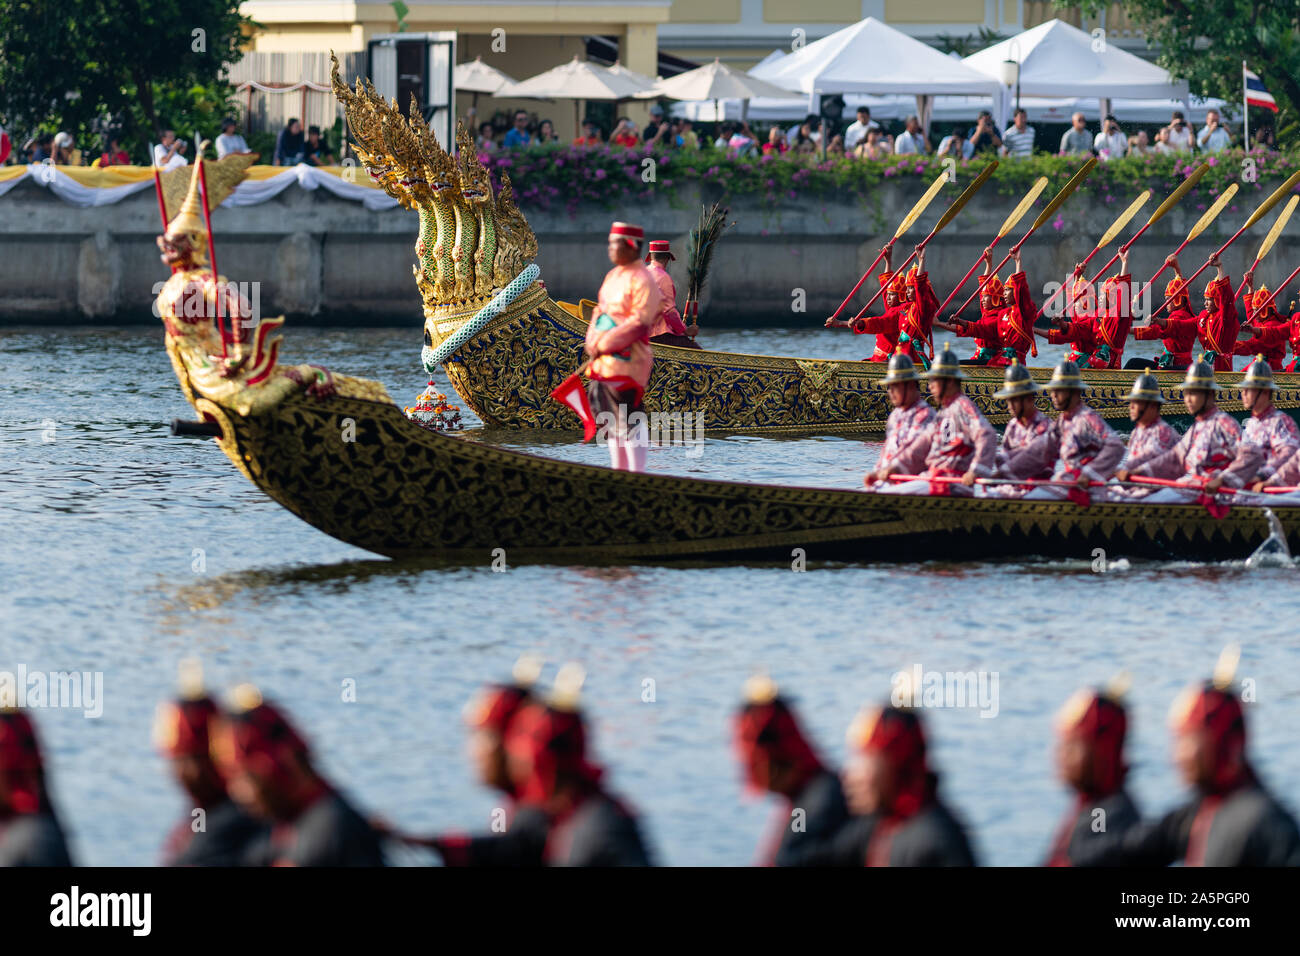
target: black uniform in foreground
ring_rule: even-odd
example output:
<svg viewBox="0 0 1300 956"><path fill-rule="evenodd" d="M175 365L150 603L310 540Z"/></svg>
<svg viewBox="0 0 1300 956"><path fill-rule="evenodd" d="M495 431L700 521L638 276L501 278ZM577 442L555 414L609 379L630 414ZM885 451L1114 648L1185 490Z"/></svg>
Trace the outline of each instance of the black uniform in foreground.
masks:
<svg viewBox="0 0 1300 956"><path fill-rule="evenodd" d="M534 822L540 810L547 823L542 858L545 865L568 866L647 866L652 863L635 814L602 786L603 770L587 760L585 722L576 705L576 686L572 695L558 692L547 702L534 701L523 705L510 723L505 739L508 772L516 788L519 814Z"/></svg>
<svg viewBox="0 0 1300 956"><path fill-rule="evenodd" d="M764 865L801 866L817 856L850 818L838 776L824 766L804 734L789 703L779 696L775 684L766 678L755 678L746 685L746 700L736 716L735 739L747 786L755 792L772 792L782 798L779 823L762 853L760 861Z"/></svg>
<svg viewBox="0 0 1300 956"><path fill-rule="evenodd" d="M888 706L866 710L849 729L849 743L852 755L845 769L844 786L850 810L855 814L824 852L806 861L813 865L850 866L939 867L975 866L975 859L962 825L938 795L938 777L927 768L925 737L918 714L910 709Z"/></svg>
<svg viewBox="0 0 1300 956"><path fill-rule="evenodd" d="M219 769L228 783L230 794L247 812L272 824L268 834L252 846L244 863L261 866L383 866L384 860L378 835L342 795L314 769L307 744L278 709L263 701L257 689L246 684L233 691L233 705L212 727L212 749Z"/></svg>
<svg viewBox="0 0 1300 956"><path fill-rule="evenodd" d="M518 788L510 776L505 749L505 736L514 719L525 705L536 701L531 691L541 663L525 656L516 664L513 683L489 685L465 710L471 736L470 751L481 782L505 795L512 805L502 831L471 835L457 832L446 832L428 840L411 839L407 842L430 846L438 852L446 866L542 866L550 821L540 806L517 806Z"/></svg>
<svg viewBox="0 0 1300 956"><path fill-rule="evenodd" d="M1062 822L1045 861L1047 866L1071 866L1085 855L1090 847L1121 835L1140 821L1138 810L1124 787L1127 768L1123 759L1127 725L1127 713L1117 691L1080 690L1067 702L1058 717L1058 769L1063 779L1075 792L1075 801Z"/></svg>
<svg viewBox="0 0 1300 956"><path fill-rule="evenodd" d="M0 709L0 867L38 866L51 867L72 865L62 828L51 804L46 785L43 760L31 720L22 711Z"/></svg>
<svg viewBox="0 0 1300 956"><path fill-rule="evenodd" d="M161 704L156 715L154 733L156 746L169 761L174 776L191 801L191 809L175 825L165 840L161 861L168 866L240 866L254 843L267 835L267 825L253 818L232 800L211 755L210 726L219 714L215 702L196 685L183 692L181 698Z"/></svg>
<svg viewBox="0 0 1300 956"><path fill-rule="evenodd" d="M1175 703L1171 715L1171 728L1175 736L1175 760L1195 792L1189 801L1158 820L1138 825L1122 835L1089 846L1075 861L1076 865L1166 866L1180 861L1187 866L1300 866L1300 832L1293 817L1265 790L1245 757L1246 733L1239 688L1228 682L1213 681L1183 693Z"/></svg>

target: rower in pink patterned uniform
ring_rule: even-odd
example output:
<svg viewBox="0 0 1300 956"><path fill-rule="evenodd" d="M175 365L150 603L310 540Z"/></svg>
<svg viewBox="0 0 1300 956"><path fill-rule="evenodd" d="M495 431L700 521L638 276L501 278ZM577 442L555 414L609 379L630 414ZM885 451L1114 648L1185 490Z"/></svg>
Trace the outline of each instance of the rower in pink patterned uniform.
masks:
<svg viewBox="0 0 1300 956"><path fill-rule="evenodd" d="M650 333L650 341L654 343L694 349L701 349L694 337L698 332L698 325L686 326L675 304L676 298L675 285L667 270L667 263L675 260L668 240L651 240L645 262L656 283L662 297L660 312Z"/></svg>
<svg viewBox="0 0 1300 956"><path fill-rule="evenodd" d="M920 377L911 358L907 354L898 353L891 358L883 382L893 408L888 417L884 447L875 468L864 477L864 483L869 490L879 490L888 485L888 477L893 474L913 475L922 470L930 444L930 429L935 417L935 411L921 395L919 387Z"/></svg>
<svg viewBox="0 0 1300 956"><path fill-rule="evenodd" d="M895 493L972 496L976 479L993 475L998 436L991 425L962 389L961 380L966 378L951 345L947 342L926 374L930 395L940 409L929 429L929 445L920 479L903 483L882 491Z"/></svg>
<svg viewBox="0 0 1300 956"><path fill-rule="evenodd" d="M1245 370L1245 377L1238 385L1243 405L1252 414L1243 427L1237 458L1246 460L1239 463L1234 460L1234 466L1230 470L1240 475L1253 490L1258 490L1300 446L1300 430L1290 415L1277 408L1273 401L1273 394L1277 389L1270 366L1260 354ZM1254 474L1247 473L1253 463Z"/></svg>
<svg viewBox="0 0 1300 956"><path fill-rule="evenodd" d="M1129 397L1129 413L1133 428L1129 437L1124 467L1131 470L1137 469L1175 446L1179 440L1179 435L1161 415L1161 407L1165 401L1157 379L1149 373L1142 373L1135 378ZM1148 496L1152 490L1150 486L1108 488L1110 500L1129 501Z"/></svg>
<svg viewBox="0 0 1300 956"><path fill-rule="evenodd" d="M660 311L661 295L655 280L640 259L644 235L641 227L615 221L609 233L608 254L615 267L608 272L598 293L598 304L586 334L586 350L591 356L588 392L591 409L605 429L613 468L643 472L649 439L641 403L654 360L648 336Z"/></svg>
<svg viewBox="0 0 1300 956"><path fill-rule="evenodd" d="M1241 429L1237 422L1217 407L1216 394L1221 388L1214 379L1214 370L1202 355L1188 368L1182 387L1184 402L1195 420L1175 447L1134 468L1122 468L1115 476L1125 482L1132 476L1144 476L1176 481L1188 488L1160 488L1145 499L1153 503L1191 503L1202 499L1211 480L1220 478L1220 483L1238 489L1244 482L1241 472L1250 470L1250 461L1236 461Z"/></svg>
<svg viewBox="0 0 1300 956"><path fill-rule="evenodd" d="M1047 388L1058 416L1047 433L1037 440L1041 446L1055 441L1059 449L1052 477L1053 481L1075 484L1069 488L1059 485L1035 487L1024 496L1030 499L1069 499L1085 507L1091 502L1089 482L1106 482L1114 473L1124 455L1124 443L1098 413L1083 401L1083 394L1088 388L1076 363L1065 360L1055 367Z"/></svg>
<svg viewBox="0 0 1300 956"><path fill-rule="evenodd" d="M995 461L998 478L1032 481L1050 478L1058 452L1055 443L1037 441L1051 430L1051 420L1037 407L1036 398L1040 390L1027 368L1016 360L1008 367L1004 377L1004 387L993 396L1006 402L1009 417ZM1029 490L1029 485L1000 485L986 486L989 497L1020 497Z"/></svg>

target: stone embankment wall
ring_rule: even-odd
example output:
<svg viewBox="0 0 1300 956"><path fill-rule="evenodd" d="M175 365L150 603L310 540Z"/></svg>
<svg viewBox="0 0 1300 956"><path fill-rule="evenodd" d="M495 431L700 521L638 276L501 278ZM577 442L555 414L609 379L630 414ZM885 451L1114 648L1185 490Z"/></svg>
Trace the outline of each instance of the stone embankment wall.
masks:
<svg viewBox="0 0 1300 956"><path fill-rule="evenodd" d="M327 323L403 323L420 319L420 300L411 274L417 215L401 208L374 212L320 190L310 192L291 187L267 203L213 213L219 270L233 281L258 283L261 313ZM77 209L36 184L23 182L0 199L0 322L152 321L153 290L167 275L157 255L158 212L155 197L147 190L114 205ZM899 182L865 197L803 198L771 205L751 198L732 205L734 225L718 249L703 308L704 321L777 325L819 321L837 306L921 192L922 182ZM642 223L649 238L670 238L679 258L671 270L684 296L684 250L702 202L714 199L684 188L675 197L618 209L588 208L571 218L564 210L525 210L539 239L541 275L555 299L593 298L606 269L605 244L609 221L619 218ZM1076 260L1084 257L1121 210L1128 196L1107 205L1081 194L1025 245L1024 264L1036 296L1048 282L1060 282ZM1017 198L999 194L989 185L929 247L927 269L942 299L995 233ZM1135 245L1131 268L1137 278L1149 277L1202 213L1190 200L1160 221ZM1262 192L1246 186L1235 212L1229 211L1185 253L1184 263L1192 269L1239 226L1274 185L1265 183ZM1259 278L1271 285L1290 273L1300 252L1300 226L1292 227L1259 270ZM1272 220L1272 214L1232 247L1224 262L1237 283ZM926 215L898 245L900 262L957 193L937 198ZM1156 196L1123 235L1130 235L1161 200ZM1001 247L1008 248L1033 218L1028 216ZM1094 259L1090 272L1105 262L1113 247Z"/></svg>

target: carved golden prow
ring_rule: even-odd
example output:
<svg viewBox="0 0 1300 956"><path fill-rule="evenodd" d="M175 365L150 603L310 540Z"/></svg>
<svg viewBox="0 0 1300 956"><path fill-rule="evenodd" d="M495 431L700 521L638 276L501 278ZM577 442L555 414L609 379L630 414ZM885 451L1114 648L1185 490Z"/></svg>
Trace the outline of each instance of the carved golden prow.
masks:
<svg viewBox="0 0 1300 956"><path fill-rule="evenodd" d="M500 191L493 191L490 174L480 161L470 134L458 122L454 158L442 147L412 98L408 115L403 115L396 102L386 102L367 79L357 78L355 90L342 83L337 59L331 54L331 79L334 92L344 109L357 152L367 171L389 195L420 214L420 233L415 247L420 263L415 272L427 316L474 311L519 274L537 254L537 240L516 204L509 178L503 171Z"/></svg>

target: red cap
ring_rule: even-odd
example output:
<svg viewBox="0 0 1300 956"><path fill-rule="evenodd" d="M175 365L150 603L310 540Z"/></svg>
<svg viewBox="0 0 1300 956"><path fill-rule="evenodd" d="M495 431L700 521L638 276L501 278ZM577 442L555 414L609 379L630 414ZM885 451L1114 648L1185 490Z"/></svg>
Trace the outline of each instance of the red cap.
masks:
<svg viewBox="0 0 1300 956"><path fill-rule="evenodd" d="M644 230L638 226L623 222L614 222L610 228L609 239L621 239L634 248L644 239Z"/></svg>
<svg viewBox="0 0 1300 956"><path fill-rule="evenodd" d="M671 261L675 261L675 255L672 254L669 240L650 240L646 260L646 262L650 262L650 255L656 253L663 254L667 254Z"/></svg>

